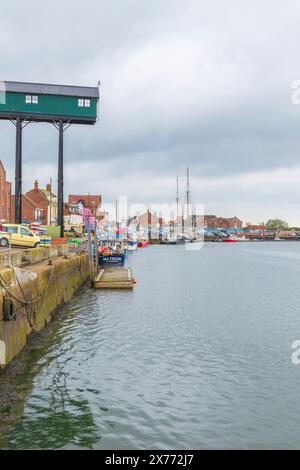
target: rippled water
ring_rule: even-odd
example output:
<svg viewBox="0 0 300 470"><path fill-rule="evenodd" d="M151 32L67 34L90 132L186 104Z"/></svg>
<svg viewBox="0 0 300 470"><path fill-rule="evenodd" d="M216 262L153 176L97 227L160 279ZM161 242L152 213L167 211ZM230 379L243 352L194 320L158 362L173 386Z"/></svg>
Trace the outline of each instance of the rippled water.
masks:
<svg viewBox="0 0 300 470"><path fill-rule="evenodd" d="M216 244L210 243L200 252L186 252L183 247L153 246L130 255L129 261L139 282L133 292L94 291L86 287L66 306L56 320L32 340L29 346L0 378L0 448L79 448L128 449L223 448L300 448L300 367L291 363L291 343L300 336L300 243L260 243Z"/></svg>

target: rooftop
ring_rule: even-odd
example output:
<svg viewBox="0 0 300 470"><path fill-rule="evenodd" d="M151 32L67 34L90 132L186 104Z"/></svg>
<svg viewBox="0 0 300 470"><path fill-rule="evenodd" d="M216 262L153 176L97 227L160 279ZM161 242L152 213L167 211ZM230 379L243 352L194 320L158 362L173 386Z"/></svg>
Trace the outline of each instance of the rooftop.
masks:
<svg viewBox="0 0 300 470"><path fill-rule="evenodd" d="M24 82L4 81L0 81L0 92L28 93L29 94L34 93L38 94L55 95L68 96L81 97L94 98L99 99L99 90L98 86L94 87L78 86L67 85L51 84L38 83Z"/></svg>

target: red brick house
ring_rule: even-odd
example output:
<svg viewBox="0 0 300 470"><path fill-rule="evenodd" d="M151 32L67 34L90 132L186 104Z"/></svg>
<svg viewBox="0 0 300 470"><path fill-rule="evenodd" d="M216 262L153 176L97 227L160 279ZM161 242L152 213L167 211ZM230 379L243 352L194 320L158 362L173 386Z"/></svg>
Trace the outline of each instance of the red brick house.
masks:
<svg viewBox="0 0 300 470"><path fill-rule="evenodd" d="M6 171L3 164L1 160L0 161L0 221L7 222L11 221L11 183L6 180Z"/></svg>
<svg viewBox="0 0 300 470"><path fill-rule="evenodd" d="M31 202L40 212L40 223L44 225L47 225L48 219L48 211L49 201L47 196L45 192L45 190L40 189L39 186L38 180L35 180L33 189L27 192L23 195L28 197ZM28 202L28 198L26 202L27 203Z"/></svg>
<svg viewBox="0 0 300 470"><path fill-rule="evenodd" d="M101 202L101 196L99 195L69 195L68 199L68 203L71 204L82 204L82 206L90 210L90 214L95 217L99 216L100 214Z"/></svg>
<svg viewBox="0 0 300 470"><path fill-rule="evenodd" d="M42 211L42 209L41 209L36 206L35 202L30 199L30 197L25 194L26 195L22 195L22 221L26 221L32 223L41 221ZM13 194L11 197L12 210L11 211L11 222L14 222L15 216L15 197Z"/></svg>
<svg viewBox="0 0 300 470"><path fill-rule="evenodd" d="M214 215L204 215L204 225L210 228L242 228L243 222L239 219L236 217L229 218L217 217Z"/></svg>

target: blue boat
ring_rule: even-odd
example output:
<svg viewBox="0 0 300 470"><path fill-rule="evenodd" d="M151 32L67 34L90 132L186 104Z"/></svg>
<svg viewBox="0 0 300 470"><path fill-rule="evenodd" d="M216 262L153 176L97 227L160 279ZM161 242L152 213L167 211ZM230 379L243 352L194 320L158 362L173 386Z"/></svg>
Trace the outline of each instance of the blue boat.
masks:
<svg viewBox="0 0 300 470"><path fill-rule="evenodd" d="M125 240L107 239L109 240L101 240L99 250L99 265L102 266L112 265L119 266L123 266L128 255L127 244L126 246ZM104 247L104 251L100 249Z"/></svg>

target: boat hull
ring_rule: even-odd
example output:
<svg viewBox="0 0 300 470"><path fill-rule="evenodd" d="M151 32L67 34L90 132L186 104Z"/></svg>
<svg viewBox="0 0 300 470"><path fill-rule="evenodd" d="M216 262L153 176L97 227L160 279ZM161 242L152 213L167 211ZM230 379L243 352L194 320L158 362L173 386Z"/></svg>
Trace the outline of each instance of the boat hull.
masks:
<svg viewBox="0 0 300 470"><path fill-rule="evenodd" d="M132 252L136 250L137 250L137 242L129 241L128 244L128 252Z"/></svg>
<svg viewBox="0 0 300 470"><path fill-rule="evenodd" d="M144 248L149 246L149 242L145 241L146 242L138 242L138 247L140 248Z"/></svg>

